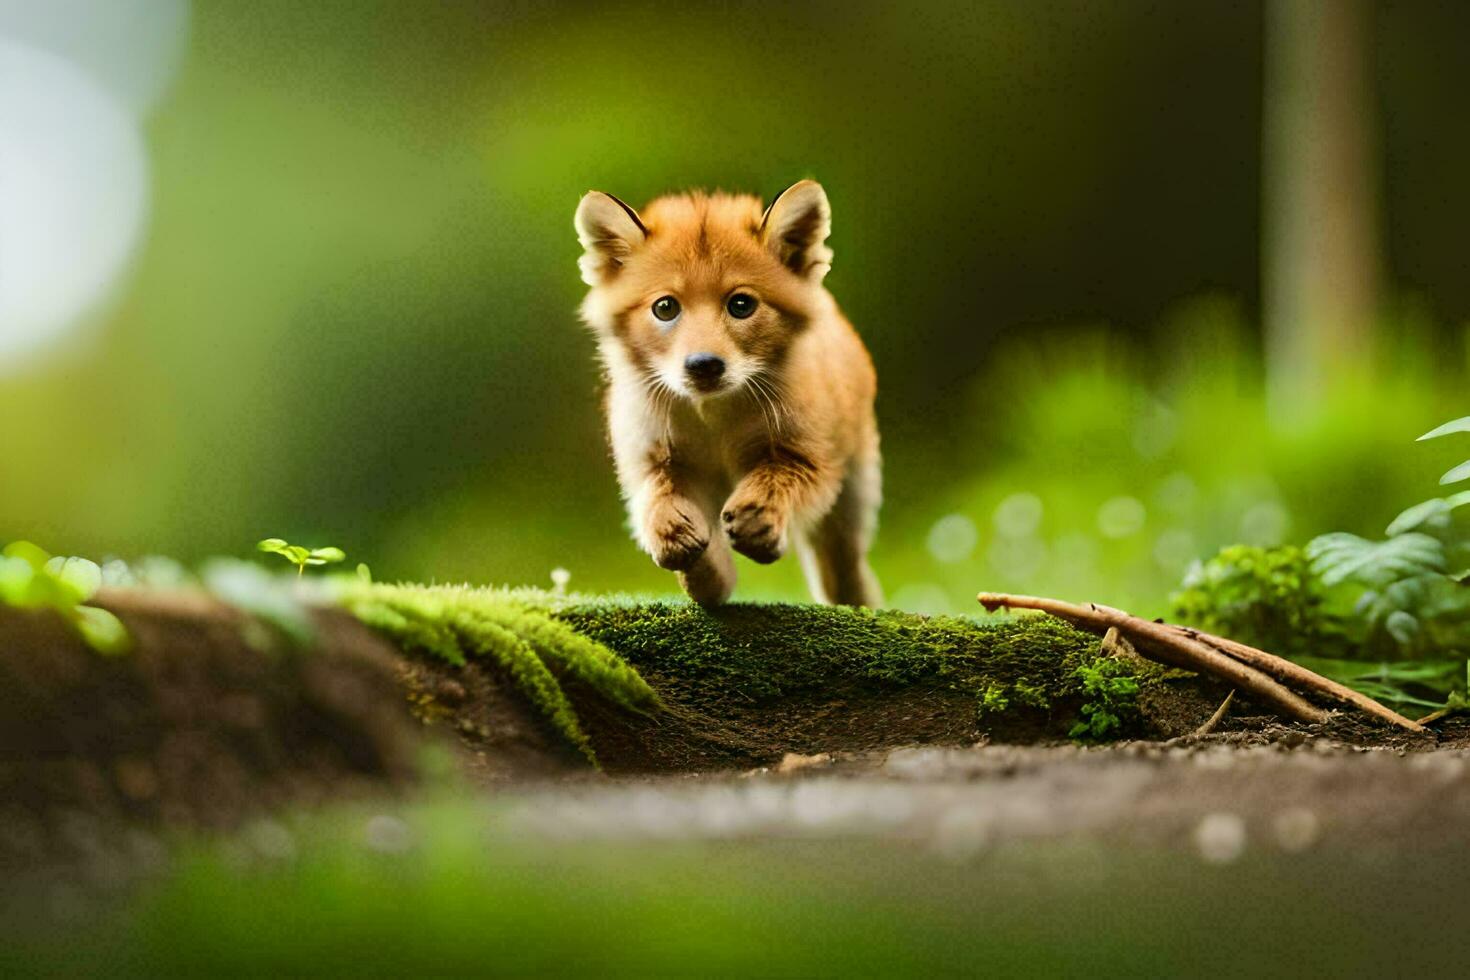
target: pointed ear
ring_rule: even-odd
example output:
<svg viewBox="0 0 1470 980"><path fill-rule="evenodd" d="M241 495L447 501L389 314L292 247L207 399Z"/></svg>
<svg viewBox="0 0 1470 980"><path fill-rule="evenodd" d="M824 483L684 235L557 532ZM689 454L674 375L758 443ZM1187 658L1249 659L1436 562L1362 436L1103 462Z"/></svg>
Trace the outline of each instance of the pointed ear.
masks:
<svg viewBox="0 0 1470 980"><path fill-rule="evenodd" d="M579 262L584 282L593 286L601 285L616 275L625 258L645 240L648 232L634 209L612 195L590 190L580 201L574 220L579 240L585 251Z"/></svg>
<svg viewBox="0 0 1470 980"><path fill-rule="evenodd" d="M799 275L820 283L830 268L833 252L824 244L830 232L830 207L824 189L815 181L803 180L786 189L768 207L762 220L760 234L762 241L781 262Z"/></svg>

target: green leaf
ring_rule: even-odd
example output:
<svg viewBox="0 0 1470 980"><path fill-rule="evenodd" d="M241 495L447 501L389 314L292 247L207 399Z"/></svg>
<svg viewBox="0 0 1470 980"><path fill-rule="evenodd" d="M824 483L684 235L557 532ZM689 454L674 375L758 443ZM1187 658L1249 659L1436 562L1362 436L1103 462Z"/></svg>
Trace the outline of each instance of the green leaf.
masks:
<svg viewBox="0 0 1470 980"><path fill-rule="evenodd" d="M1446 572L1444 550L1440 540L1419 532L1407 532L1378 543L1347 533L1339 532L1320 536L1308 545L1307 552L1324 585L1331 587L1350 579L1370 584L1385 585L1398 579Z"/></svg>
<svg viewBox="0 0 1470 980"><path fill-rule="evenodd" d="M288 548L288 542L283 539L277 538L269 538L260 541L257 546L259 551L271 553L284 553L284 549Z"/></svg>
<svg viewBox="0 0 1470 980"><path fill-rule="evenodd" d="M336 547L324 547L310 551L311 557L319 559L326 562L339 562L345 560L346 556L345 552L341 549Z"/></svg>
<svg viewBox="0 0 1470 980"><path fill-rule="evenodd" d="M1417 441L1422 441L1457 432L1470 432L1470 415L1443 424L1419 437Z"/></svg>
<svg viewBox="0 0 1470 980"><path fill-rule="evenodd" d="M30 594L32 583L37 571L23 558L5 555L0 555L0 603L16 606L24 605Z"/></svg>
<svg viewBox="0 0 1470 980"><path fill-rule="evenodd" d="M373 580L369 566L365 563L358 563L356 570L357 578L362 582L370 584Z"/></svg>
<svg viewBox="0 0 1470 980"><path fill-rule="evenodd" d="M1448 523L1451 507L1447 500L1440 498L1435 498L1410 507L1398 515L1388 526L1385 531L1386 536L1391 537L1414 530L1426 525L1442 527Z"/></svg>
<svg viewBox="0 0 1470 980"><path fill-rule="evenodd" d="M1 553L6 557L17 558L26 562L36 571L41 571L52 557L47 552L30 542L21 540L10 543Z"/></svg>
<svg viewBox="0 0 1470 980"><path fill-rule="evenodd" d="M1403 610L1396 610L1387 617L1384 624L1386 630L1398 643L1404 646L1410 646L1418 634L1420 627L1418 619L1413 615Z"/></svg>
<svg viewBox="0 0 1470 980"><path fill-rule="evenodd" d="M1400 709L1408 707L1437 708L1445 698L1451 696L1465 669L1465 662L1458 660L1446 660L1407 662L1372 662L1303 656L1293 658L1304 667ZM1438 697L1441 701L1429 700L1412 692L1408 688L1424 689Z"/></svg>
<svg viewBox="0 0 1470 980"><path fill-rule="evenodd" d="M92 597L101 586L103 578L101 568L95 563L85 558L56 556L49 560L45 566L45 571L76 596L75 602L83 602Z"/></svg>
<svg viewBox="0 0 1470 980"><path fill-rule="evenodd" d="M1447 471L1438 481L1443 485L1460 482L1470 477L1470 459Z"/></svg>
<svg viewBox="0 0 1470 980"><path fill-rule="evenodd" d="M290 545L285 548L281 553L294 563L298 565L305 564L310 555L309 550L302 546Z"/></svg>
<svg viewBox="0 0 1470 980"><path fill-rule="evenodd" d="M311 557L307 557L302 563L309 566L320 566L327 563L326 559Z"/></svg>
<svg viewBox="0 0 1470 980"><path fill-rule="evenodd" d="M75 610L75 624L83 638L94 651L109 656L125 654L131 647L131 639L123 623L112 612L93 606L78 606Z"/></svg>
<svg viewBox="0 0 1470 980"><path fill-rule="evenodd" d="M1445 497L1428 500L1407 509L1397 516L1384 533L1390 537L1424 527L1436 530L1442 530L1449 526L1452 511L1470 502L1470 491L1461 491Z"/></svg>

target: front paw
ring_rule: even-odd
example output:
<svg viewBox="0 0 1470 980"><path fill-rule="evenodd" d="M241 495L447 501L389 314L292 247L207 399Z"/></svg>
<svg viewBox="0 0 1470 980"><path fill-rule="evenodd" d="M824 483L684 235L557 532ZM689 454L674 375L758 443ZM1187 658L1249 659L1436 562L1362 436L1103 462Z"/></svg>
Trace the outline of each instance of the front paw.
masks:
<svg viewBox="0 0 1470 980"><path fill-rule="evenodd" d="M728 501L722 511L723 526L733 549L759 563L766 564L774 562L783 555L787 545L787 519L785 513L764 501L752 498L742 499L738 494Z"/></svg>
<svg viewBox="0 0 1470 980"><path fill-rule="evenodd" d="M706 522L697 509L686 500L668 499L655 503L646 521L648 547L656 565L667 570L684 571L692 567L709 546L709 532Z"/></svg>

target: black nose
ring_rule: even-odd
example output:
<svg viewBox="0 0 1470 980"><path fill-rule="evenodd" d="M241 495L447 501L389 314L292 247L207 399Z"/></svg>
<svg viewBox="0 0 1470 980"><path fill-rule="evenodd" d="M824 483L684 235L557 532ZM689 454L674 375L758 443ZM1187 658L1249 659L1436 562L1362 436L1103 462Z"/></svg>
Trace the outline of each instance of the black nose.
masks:
<svg viewBox="0 0 1470 980"><path fill-rule="evenodd" d="M686 373L695 381L707 383L712 382L720 378L724 372L725 366L723 359L715 355L707 353L697 353L688 356L684 363Z"/></svg>

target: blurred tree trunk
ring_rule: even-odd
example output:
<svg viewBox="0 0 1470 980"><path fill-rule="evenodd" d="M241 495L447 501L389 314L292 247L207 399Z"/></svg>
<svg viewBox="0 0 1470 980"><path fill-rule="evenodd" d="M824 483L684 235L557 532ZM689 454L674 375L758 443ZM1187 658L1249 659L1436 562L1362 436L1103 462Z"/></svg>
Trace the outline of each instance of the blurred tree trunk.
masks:
<svg viewBox="0 0 1470 980"><path fill-rule="evenodd" d="M1284 420L1307 418L1328 389L1369 370L1379 298L1380 256L1376 108L1372 83L1372 10L1368 0L1266 0L1263 159L1263 259L1262 282L1268 381L1274 417Z"/></svg>

